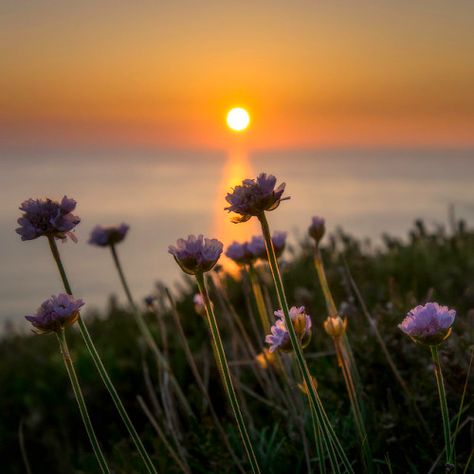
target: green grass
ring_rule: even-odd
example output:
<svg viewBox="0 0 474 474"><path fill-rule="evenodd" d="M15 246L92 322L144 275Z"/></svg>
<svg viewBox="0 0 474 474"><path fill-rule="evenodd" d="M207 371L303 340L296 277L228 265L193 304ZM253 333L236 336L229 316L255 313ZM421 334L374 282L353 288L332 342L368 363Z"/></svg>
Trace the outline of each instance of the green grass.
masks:
<svg viewBox="0 0 474 474"><path fill-rule="evenodd" d="M427 473L443 448L443 431L429 349L413 344L396 326L412 306L432 299L458 310L453 334L440 350L453 429L464 388L474 337L474 235L462 222L448 232L440 228L429 230L419 221L404 241L385 236L379 246L355 239L341 231L323 241L323 255L330 284L337 302L349 317L348 335L356 358L364 390L368 435L380 472ZM189 418L180 407L138 333L132 315L114 305L105 315L88 314L87 323L105 365L159 472L180 472L138 404L136 397L142 395L171 442L177 444L193 473L236 473L231 457L216 428L189 368L169 310L163 307L162 315L167 335L165 349L156 316L148 312L145 317L196 414L196 419ZM6 333L0 342L0 456L2 473L25 473L18 435L19 426L23 419L24 445L33 473L96 473L96 463L80 418L54 336L22 336ZM321 398L356 472L360 472L359 450L343 381L336 366L332 343L321 327L326 316L324 301L313 265L309 241L286 251L283 273L289 304L304 304L313 318L314 336L305 353L312 372L317 378ZM307 466L301 432L292 418L271 407L271 403L282 405L258 384L249 360L242 353L219 301L215 296L216 313L234 374L245 389L244 415L248 413L257 455L265 473L306 473ZM93 423L108 460L118 473L142 472L142 465L76 330L71 330L67 337ZM195 289L187 279L176 298L185 332L202 376L207 381L211 398L235 451L243 458L240 440L215 367L204 320L194 312L192 297ZM422 422L407 401L370 329L351 288L345 268L346 262L389 351L414 398L422 418ZM263 345L253 335L249 311L257 312L250 299L248 286L222 275L227 294L255 344ZM472 376L456 442L458 469L461 473L473 446L472 394ZM311 466L316 466L309 418L305 420ZM258 269L271 297L275 301L268 269L263 266ZM165 413L172 417L170 430ZM298 388L291 387L293 393L299 397ZM441 463L434 472L442 472Z"/></svg>

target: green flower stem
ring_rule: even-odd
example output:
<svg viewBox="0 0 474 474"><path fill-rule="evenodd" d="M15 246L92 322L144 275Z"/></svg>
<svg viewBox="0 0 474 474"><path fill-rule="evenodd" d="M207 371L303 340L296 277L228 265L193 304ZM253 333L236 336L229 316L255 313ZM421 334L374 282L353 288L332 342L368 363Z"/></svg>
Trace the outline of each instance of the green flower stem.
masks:
<svg viewBox="0 0 474 474"><path fill-rule="evenodd" d="M443 423L444 438L445 442L446 462L449 465L453 464L452 447L450 431L450 422L444 383L437 346L434 345L430 346L432 358L433 359L435 376L437 384Z"/></svg>
<svg viewBox="0 0 474 474"><path fill-rule="evenodd" d="M270 334L270 324L268 312L265 304L260 284L258 280L258 276L255 269L251 263L248 267L248 273L253 293L263 329L265 334Z"/></svg>
<svg viewBox="0 0 474 474"><path fill-rule="evenodd" d="M190 406L183 392L169 366L168 362L161 352L157 345L155 340L140 311L134 300L124 273L118 254L114 245L110 246L114 263L129 304L131 308L137 325L146 343L154 355L158 362L169 375L171 383L172 384L181 403L189 416L193 417L194 415Z"/></svg>
<svg viewBox="0 0 474 474"><path fill-rule="evenodd" d="M317 415L313 406L310 401L310 409L313 432L314 438L315 438L319 469L320 474L326 474L326 470L325 453L323 446L323 441L326 445L326 449L328 449L327 444L327 440L324 439L321 432L320 427L317 421ZM334 471L334 465L333 468Z"/></svg>
<svg viewBox="0 0 474 474"><path fill-rule="evenodd" d="M110 471L103 453L101 449L89 416L88 412L82 392L74 367L69 351L64 329L62 329L56 333L59 343L60 349L71 383L81 416L98 463L102 473L110 473Z"/></svg>
<svg viewBox="0 0 474 474"><path fill-rule="evenodd" d="M314 262L325 300L329 316L336 317L338 314L337 308L331 292L329 286L326 276L319 247L319 245L316 245L314 255Z"/></svg>
<svg viewBox="0 0 474 474"><path fill-rule="evenodd" d="M372 455L367 436L359 393L360 387L358 376L347 335L345 333L340 337L332 337L338 360L338 364L341 369L345 383L351 406L351 409L356 426L357 432L361 445L361 449L365 466L368 472L374 472L374 467ZM338 317L338 311L327 280L319 246L316 244L314 255L314 262L328 311L330 317Z"/></svg>
<svg viewBox="0 0 474 474"><path fill-rule="evenodd" d="M330 442L334 444L345 467L348 472L354 472L330 423L326 421L327 416L324 411L322 404L312 383L310 372L303 354L303 351L299 342L294 328L291 319L284 289L272 241L268 222L264 213L258 216L261 225L263 236L265 241L267 252L269 265L272 273L279 302L284 315L285 322L293 349L296 356L297 362L304 381L308 389L308 395L310 402L314 408L321 426L325 428L325 435L330 438ZM318 429L317 425L314 429Z"/></svg>
<svg viewBox="0 0 474 474"><path fill-rule="evenodd" d="M145 449L141 440L132 423L108 374L103 364L97 351L87 328L81 316L78 317L78 324L82 337L103 382L109 392L116 407L146 467L148 473L156 474L157 472L148 454ZM63 265L60 256L56 243L53 237L49 237L48 240L53 256L58 268L66 293L72 296L72 291Z"/></svg>
<svg viewBox="0 0 474 474"><path fill-rule="evenodd" d="M238 427L246 453L250 463L251 467L253 473L261 473L252 445L240 407L229 369L228 364L213 308L207 290L203 272L195 275L199 290L202 296L205 305L208 324L212 337L212 343L216 359L222 380L228 396Z"/></svg>
<svg viewBox="0 0 474 474"><path fill-rule="evenodd" d="M214 405L203 380L200 374L184 331L175 302L168 288L165 288L164 291L170 303L172 315L176 324L178 330L178 334L181 340L186 358L196 381L198 387L207 401L210 414L223 441L232 457L238 469L241 473L245 472L239 459L233 449L229 441L228 436L224 429L214 408Z"/></svg>
<svg viewBox="0 0 474 474"><path fill-rule="evenodd" d="M343 375L346 386L357 431L361 445L361 449L365 466L368 472L374 472L374 468L372 455L370 447L368 443L368 439L363 417L362 412L350 369L342 338L340 337L334 337L333 339L338 359Z"/></svg>

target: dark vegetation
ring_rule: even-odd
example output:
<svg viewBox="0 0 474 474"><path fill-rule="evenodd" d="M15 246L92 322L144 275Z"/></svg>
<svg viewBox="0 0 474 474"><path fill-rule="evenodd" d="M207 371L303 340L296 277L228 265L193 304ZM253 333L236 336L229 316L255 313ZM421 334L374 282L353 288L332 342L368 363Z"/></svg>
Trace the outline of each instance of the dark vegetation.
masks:
<svg viewBox="0 0 474 474"><path fill-rule="evenodd" d="M420 220L404 241L386 235L379 245L355 239L341 230L323 241L323 255L330 284L341 311L350 319L347 334L352 345L364 392L369 441L381 472L427 473L442 454L443 444L442 423L429 350L414 343L397 328L406 312L416 304L433 301L455 308L457 315L452 336L440 347L453 431L463 391L467 389L456 445L458 471L462 472L474 445L473 378L466 382L474 340L474 233L461 222L452 225L449 232L441 227L428 230ZM161 442L137 401L140 394L174 447L196 473L225 473L238 472L209 413L207 402L197 387L185 356L168 301L160 290L156 311L147 311L146 318L195 415L188 416L170 389L168 377L157 365L141 339L131 314L112 300L106 315L87 314L87 323L106 367L160 472L168 473L179 472L179 468ZM7 332L0 342L0 472L7 474L26 472L18 437L21 430L24 441L24 454L28 459L33 473L96 473L96 463L80 418L60 354L55 336L20 336ZM283 404L258 384L254 371L262 371L242 349L223 296L227 295L258 350L264 345L255 337L250 313L256 314L248 286L221 272L217 275L226 291L218 293L212 284L216 309L234 374L238 380L258 456L265 473L302 473L308 471L304 443L293 418L280 409ZM320 396L356 471L361 472L358 447L343 381L338 369L331 341L322 328L326 310L313 264L310 242L303 242L300 246L287 249L282 271L290 304L304 305L313 318L314 329L312 341L305 351L312 372L317 379ZM75 329L68 331L69 343L93 422L107 457L117 473L143 472L141 463ZM196 291L187 279L175 295L184 331L217 413L234 449L242 459L241 444L218 377L204 320L195 312L191 296ZM410 403L387 361L350 282L351 274L393 360L416 404ZM258 270L270 300L275 301L267 267L263 264ZM310 426L307 419L306 432L310 461L314 452ZM303 412L303 396L294 384L289 388L302 402L294 410ZM441 460L432 472L443 472Z"/></svg>

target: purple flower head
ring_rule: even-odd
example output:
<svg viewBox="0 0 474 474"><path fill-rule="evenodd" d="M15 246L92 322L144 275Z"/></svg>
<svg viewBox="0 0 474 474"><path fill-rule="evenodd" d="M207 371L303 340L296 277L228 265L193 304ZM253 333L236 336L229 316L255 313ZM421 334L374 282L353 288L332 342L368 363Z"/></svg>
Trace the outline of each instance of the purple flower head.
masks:
<svg viewBox="0 0 474 474"><path fill-rule="evenodd" d="M24 316L34 327L37 333L42 334L59 331L66 326L71 325L79 318L79 310L85 303L80 299L76 299L67 294L52 295L50 299L44 301L37 311L35 315Z"/></svg>
<svg viewBox="0 0 474 474"><path fill-rule="evenodd" d="M275 323L271 328L271 334L267 335L265 340L270 346L269 351L273 352L278 349L284 352L289 352L293 351L288 331L284 318L284 314L282 310L274 311L275 316L278 318ZM304 349L309 344L312 332L311 330L312 326L311 317L305 313L305 309L304 306L298 307L292 306L289 311L290 317L298 339Z"/></svg>
<svg viewBox="0 0 474 474"><path fill-rule="evenodd" d="M325 233L325 220L322 218L318 216L313 216L312 218L312 222L308 230L309 235L315 240L318 245L319 242L323 237Z"/></svg>
<svg viewBox="0 0 474 474"><path fill-rule="evenodd" d="M252 263L255 259L254 254L250 251L248 242L240 243L234 241L233 243L228 246L225 255L239 265L243 265Z"/></svg>
<svg viewBox="0 0 474 474"><path fill-rule="evenodd" d="M88 244L104 247L114 245L121 242L125 237L129 229L129 225L123 223L117 226L105 226L97 225L92 231L89 240Z"/></svg>
<svg viewBox="0 0 474 474"><path fill-rule="evenodd" d="M441 306L435 302L429 302L424 305L420 305L410 310L403 321L398 327L415 341L427 345L435 345L439 344L451 335L452 327L456 314L455 310L450 309L445 306Z"/></svg>
<svg viewBox="0 0 474 474"><path fill-rule="evenodd" d="M265 242L262 236L253 236L248 246L254 257L267 260L268 258L266 249ZM277 258L281 256L285 248L286 243L286 239L287 233L283 232L275 231L272 236L272 241L275 253Z"/></svg>
<svg viewBox="0 0 474 474"><path fill-rule="evenodd" d="M276 179L273 175L269 175L262 173L255 179L246 179L239 185L233 188L232 192L227 194L226 199L230 205L224 209L240 215L232 218L232 222L236 223L245 222L253 216L259 216L265 211L272 211L278 207L282 199L290 199L282 197L285 187L285 183L280 184L275 190Z"/></svg>
<svg viewBox="0 0 474 474"><path fill-rule="evenodd" d="M212 269L221 255L223 248L223 244L216 239L210 239L204 238L202 234L197 237L190 234L186 240L182 239L177 240L176 246L170 245L168 252L174 256L176 261L183 271L188 274L194 275L208 271Z"/></svg>
<svg viewBox="0 0 474 474"><path fill-rule="evenodd" d="M72 214L76 206L76 200L64 196L60 202L49 199L28 199L21 204L19 209L23 212L22 216L17 221L20 226L16 230L23 241L29 240L33 240L41 236L53 237L58 239L65 240L69 237L74 241L78 241L72 231L75 227L80 222L80 218Z"/></svg>

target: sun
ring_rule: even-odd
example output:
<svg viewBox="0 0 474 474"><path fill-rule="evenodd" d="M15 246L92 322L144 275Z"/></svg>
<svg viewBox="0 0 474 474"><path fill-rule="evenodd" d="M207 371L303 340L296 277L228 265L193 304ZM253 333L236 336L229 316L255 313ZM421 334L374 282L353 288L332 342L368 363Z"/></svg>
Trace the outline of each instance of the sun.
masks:
<svg viewBox="0 0 474 474"><path fill-rule="evenodd" d="M248 112L244 108L236 107L238 108L233 108L228 112L226 121L229 128L235 131L239 132L243 131L249 127L250 121L250 117Z"/></svg>

